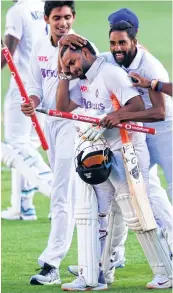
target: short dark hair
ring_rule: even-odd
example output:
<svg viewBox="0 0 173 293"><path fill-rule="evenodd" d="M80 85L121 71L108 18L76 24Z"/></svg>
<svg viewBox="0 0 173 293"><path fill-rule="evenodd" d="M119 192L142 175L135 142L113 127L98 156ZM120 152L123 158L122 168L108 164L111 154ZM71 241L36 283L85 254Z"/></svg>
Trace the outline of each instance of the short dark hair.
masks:
<svg viewBox="0 0 173 293"><path fill-rule="evenodd" d="M74 16L76 12L75 11L75 5L74 1L45 1L44 8L44 14L49 17L49 14L50 16L52 10L55 8L59 7L68 6L70 9L71 7L71 10Z"/></svg>
<svg viewBox="0 0 173 293"><path fill-rule="evenodd" d="M111 34L111 33L115 31L126 31L128 35L129 38L133 40L134 39L136 38L136 34L137 34L135 27L130 23L126 21L122 21L124 20L117 22L116 24L111 27L109 33L109 38Z"/></svg>
<svg viewBox="0 0 173 293"><path fill-rule="evenodd" d="M61 58L62 58L65 52L69 47L70 49L71 50L76 52L77 51L81 51L83 47L84 48L87 48L90 52L91 54L95 56L96 54L96 52L93 47L88 40L87 43L84 45L82 47L75 44L71 44L76 48L74 49L73 49L67 45L65 45L62 47L61 54Z"/></svg>

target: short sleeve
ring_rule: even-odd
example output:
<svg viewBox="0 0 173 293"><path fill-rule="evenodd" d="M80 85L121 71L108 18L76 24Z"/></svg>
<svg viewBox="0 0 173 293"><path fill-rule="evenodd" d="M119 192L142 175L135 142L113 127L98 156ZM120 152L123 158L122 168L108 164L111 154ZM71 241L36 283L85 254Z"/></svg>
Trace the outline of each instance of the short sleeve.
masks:
<svg viewBox="0 0 173 293"><path fill-rule="evenodd" d="M19 40L21 40L21 39L23 35L23 21L22 17L20 13L16 8L15 6L8 10L6 17L5 35L11 35Z"/></svg>
<svg viewBox="0 0 173 293"><path fill-rule="evenodd" d="M42 78L40 69L37 58L36 50L36 46L34 46L32 50L32 51L29 64L28 73L27 87L27 91L29 96L34 95L38 97L41 101L43 95L42 90Z"/></svg>
<svg viewBox="0 0 173 293"><path fill-rule="evenodd" d="M160 62L159 60L158 60L153 56L149 53L146 53L143 62L144 66L143 67L143 76L151 80L154 79L158 79L164 82L169 82L169 78L168 74L166 70Z"/></svg>
<svg viewBox="0 0 173 293"><path fill-rule="evenodd" d="M106 70L104 70L104 82L107 89L110 94L114 94L117 98L121 106L124 106L127 102L127 101L136 96L140 95L137 89L133 88L132 82L125 71L119 67L108 64Z"/></svg>

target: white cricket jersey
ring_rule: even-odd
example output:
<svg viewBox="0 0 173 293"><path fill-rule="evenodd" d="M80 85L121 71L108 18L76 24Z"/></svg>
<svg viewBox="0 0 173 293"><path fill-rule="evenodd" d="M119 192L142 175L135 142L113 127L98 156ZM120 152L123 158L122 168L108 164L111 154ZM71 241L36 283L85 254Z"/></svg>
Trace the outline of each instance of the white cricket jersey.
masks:
<svg viewBox="0 0 173 293"><path fill-rule="evenodd" d="M56 93L58 85L58 74L57 70L59 49L53 46L50 40L50 36L47 35L39 39L39 40L34 46L32 51L31 56L28 74L27 91L29 96L35 95L39 98L43 108L48 109L56 109ZM70 98L75 100L81 97L80 89L75 85L78 83L78 79L72 80L69 84L70 94ZM57 117L48 117L49 120L62 119ZM72 29L69 33L73 33Z"/></svg>
<svg viewBox="0 0 173 293"><path fill-rule="evenodd" d="M137 49L137 53L134 59L131 64L128 68L123 67L125 66L120 67L125 70L128 74L131 72L135 72L143 76L148 79L158 79L164 82L169 82L169 78L168 74L166 70L163 66L158 59L157 59L147 51L139 47ZM149 96L148 89L146 88L137 87L138 90L145 104L145 108L147 109L152 107L152 104ZM173 103L171 97L170 97L166 95L165 97L166 113L166 119L164 120L172 120L173 110ZM118 66L111 52L107 52L107 53L100 54L101 56L105 58L106 61Z"/></svg>
<svg viewBox="0 0 173 293"><path fill-rule="evenodd" d="M94 110L97 115L107 114L115 111L113 107L112 102L110 96L114 94L117 98L121 106L125 105L127 101L134 97L139 95L138 91L132 87L132 84L126 72L119 67L106 62L104 58L98 57L93 64L86 74L86 79L82 80L79 80L79 85L81 92L81 97L79 101L75 101L77 104L82 105L85 110L85 114L89 116L93 116ZM111 146L113 150L117 149L121 147L121 140L119 132L119 129L115 128L104 131L104 136L108 142Z"/></svg>
<svg viewBox="0 0 173 293"><path fill-rule="evenodd" d="M9 9L6 16L6 20L5 35L11 35L18 39L19 43L13 56L14 62L18 70L23 82L26 82L27 76L28 66L31 52L33 44L42 36L47 35L47 26L44 20L44 3L39 0L29 1L31 0L20 0L13 6ZM11 78L10 85L13 87L17 87L13 77Z"/></svg>

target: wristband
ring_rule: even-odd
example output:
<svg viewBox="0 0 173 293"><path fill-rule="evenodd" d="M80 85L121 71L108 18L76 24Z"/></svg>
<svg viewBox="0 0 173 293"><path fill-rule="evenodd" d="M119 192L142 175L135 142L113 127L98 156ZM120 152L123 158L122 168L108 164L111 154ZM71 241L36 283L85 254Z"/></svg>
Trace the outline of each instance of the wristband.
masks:
<svg viewBox="0 0 173 293"><path fill-rule="evenodd" d="M160 81L159 80L155 88L156 93L157 92L161 92L163 85L164 84Z"/></svg>
<svg viewBox="0 0 173 293"><path fill-rule="evenodd" d="M60 80L71 80L72 78L72 76L70 75L68 75L63 72L61 72L58 76Z"/></svg>
<svg viewBox="0 0 173 293"><path fill-rule="evenodd" d="M154 91L156 88L159 81L160 80L154 79L150 81L152 82L151 83L150 88Z"/></svg>

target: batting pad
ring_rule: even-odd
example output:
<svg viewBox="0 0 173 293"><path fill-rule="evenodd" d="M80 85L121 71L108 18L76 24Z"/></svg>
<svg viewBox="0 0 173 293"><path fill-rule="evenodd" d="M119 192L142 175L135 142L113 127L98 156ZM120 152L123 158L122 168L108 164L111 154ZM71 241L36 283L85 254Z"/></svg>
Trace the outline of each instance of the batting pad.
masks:
<svg viewBox="0 0 173 293"><path fill-rule="evenodd" d="M88 286L95 286L98 284L99 270L99 263L101 250L100 248L99 233L98 210L98 205L96 197L94 190L92 186L87 184L79 179L78 182L79 191L77 196L75 210L75 217L77 229L78 243L78 265L79 275L83 276Z"/></svg>
<svg viewBox="0 0 173 293"><path fill-rule="evenodd" d="M136 234L139 241L142 247L149 264L152 270L154 275L159 274L160 274L171 277L172 273L172 267L171 260L170 258L168 245L161 230L158 228L151 231L144 232L138 233Z"/></svg>
<svg viewBox="0 0 173 293"><path fill-rule="evenodd" d="M117 193L116 200L121 209L123 216L123 217L129 228L130 229L134 231L143 231L143 229L141 225L138 217L135 210L134 209L130 196L129 190L127 182L126 182L122 184L121 185L117 191Z"/></svg>
<svg viewBox="0 0 173 293"><path fill-rule="evenodd" d="M112 267L116 265L115 261L116 262L118 258L118 254L119 248L125 245L125 242L127 238L128 233L128 229L123 217L121 210L114 198L112 201L111 208L109 216L108 225L108 235L106 239L105 247L103 252L102 261L102 265L104 274L106 274Z"/></svg>
<svg viewBox="0 0 173 293"><path fill-rule="evenodd" d="M51 191L51 187L50 183L52 178L52 173L50 169L44 161L39 153L35 150L30 147L28 151L24 150L20 152L20 153L15 150L9 145L1 142L1 159L4 163L9 162L7 165L16 169L16 171L23 175L26 179L34 185L40 192L49 197Z"/></svg>

